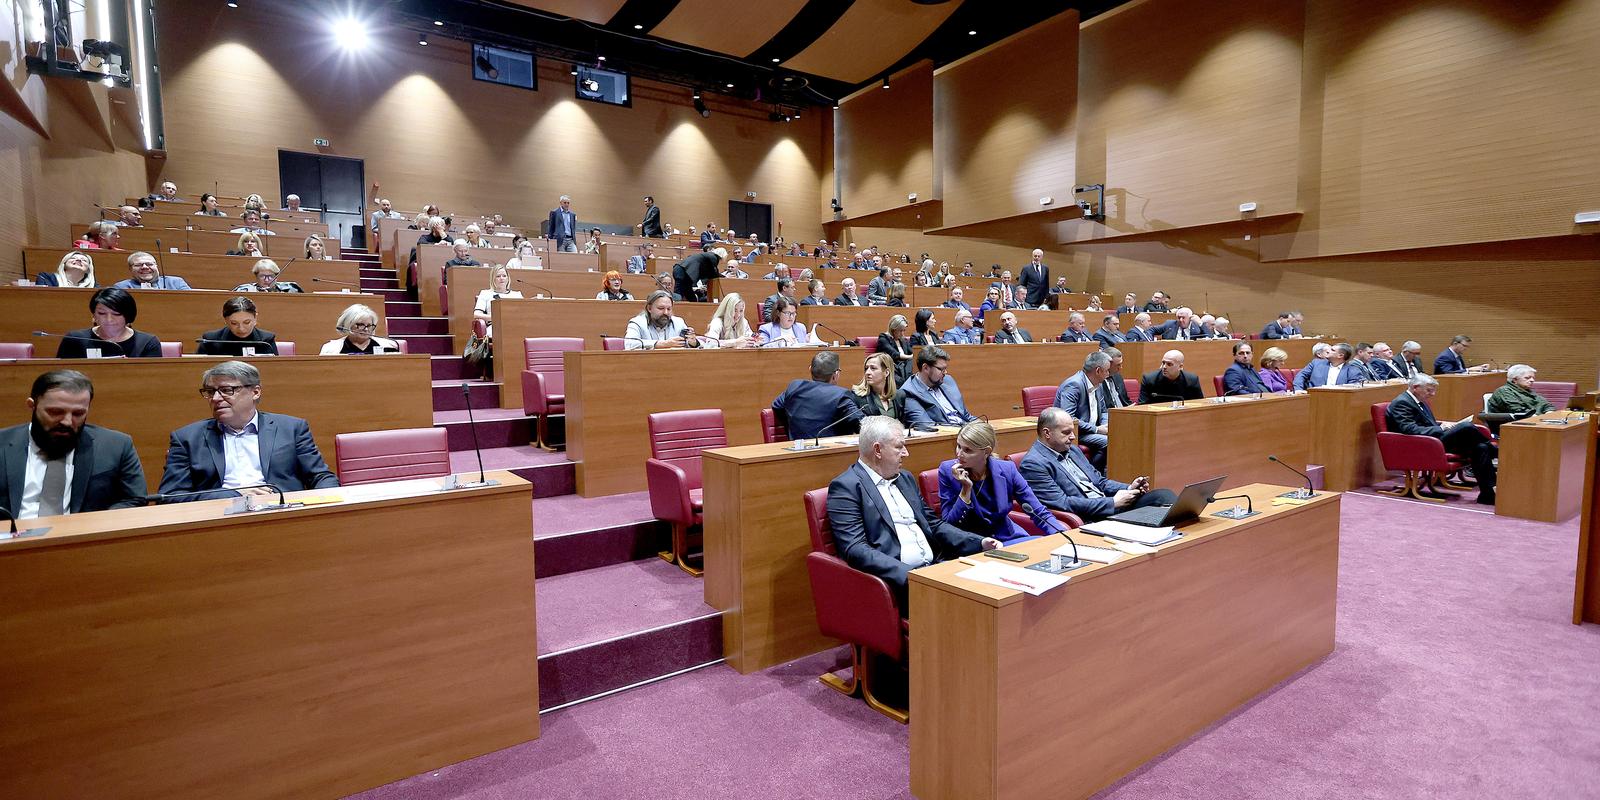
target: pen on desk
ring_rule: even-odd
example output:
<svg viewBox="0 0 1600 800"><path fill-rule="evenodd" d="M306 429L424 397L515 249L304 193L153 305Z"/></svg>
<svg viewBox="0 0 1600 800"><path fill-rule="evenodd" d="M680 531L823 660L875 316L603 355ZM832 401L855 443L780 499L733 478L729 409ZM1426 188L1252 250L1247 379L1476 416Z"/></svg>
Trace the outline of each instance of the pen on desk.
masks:
<svg viewBox="0 0 1600 800"><path fill-rule="evenodd" d="M981 562L965 557L961 557L957 560L961 563L966 564L972 566L980 566Z"/></svg>
<svg viewBox="0 0 1600 800"><path fill-rule="evenodd" d="M1002 576L997 576L1001 582L1031 590L1037 588L1030 584L1018 581Z"/></svg>

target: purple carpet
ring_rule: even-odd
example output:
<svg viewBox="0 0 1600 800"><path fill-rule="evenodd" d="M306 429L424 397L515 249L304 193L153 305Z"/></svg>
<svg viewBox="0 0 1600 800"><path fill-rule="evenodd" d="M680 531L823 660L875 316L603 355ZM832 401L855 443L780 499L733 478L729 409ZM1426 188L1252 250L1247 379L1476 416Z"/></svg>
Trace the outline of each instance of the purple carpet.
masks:
<svg viewBox="0 0 1600 800"><path fill-rule="evenodd" d="M544 654L633 632L715 613L714 609L704 603L702 581L656 557L537 580L538 652Z"/></svg>
<svg viewBox="0 0 1600 800"><path fill-rule="evenodd" d="M493 470L499 469L510 470L526 467L565 464L569 464L564 453L546 451L534 445L523 445L519 446L486 448L482 452L484 469ZM477 470L477 456L472 449L450 453L452 470L458 472Z"/></svg>
<svg viewBox="0 0 1600 800"><path fill-rule="evenodd" d="M571 533L654 521L647 492L592 498L570 495L533 500L534 534L536 539Z"/></svg>
<svg viewBox="0 0 1600 800"><path fill-rule="evenodd" d="M1344 497L1337 644L1335 653L1101 793L1106 800L1365 798L1594 798L1600 791L1600 627L1570 625L1576 525L1535 523L1357 493ZM366 792L360 797L417 800L527 798L908 798L908 730L819 684L814 677L840 659L836 650L746 677L719 665L544 716L542 739ZM548 604L541 581L540 624L556 626L566 613L585 615L591 625L622 610ZM571 627L541 630L540 642L586 637Z"/></svg>

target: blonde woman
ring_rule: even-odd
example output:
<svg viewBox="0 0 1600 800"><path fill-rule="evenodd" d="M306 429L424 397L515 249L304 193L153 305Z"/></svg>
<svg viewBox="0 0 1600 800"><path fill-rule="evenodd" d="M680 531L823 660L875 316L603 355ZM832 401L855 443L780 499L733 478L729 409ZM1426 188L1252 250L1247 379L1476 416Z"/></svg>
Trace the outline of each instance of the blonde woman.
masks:
<svg viewBox="0 0 1600 800"><path fill-rule="evenodd" d="M510 269L542 269L542 260L537 254L535 246L529 241L525 241L517 246L514 256L508 260L505 266Z"/></svg>
<svg viewBox="0 0 1600 800"><path fill-rule="evenodd" d="M39 273L34 281L35 285L75 288L95 288L96 284L92 259L87 254L80 251L72 251L65 254L58 263L57 269L52 273Z"/></svg>
<svg viewBox="0 0 1600 800"><path fill-rule="evenodd" d="M354 304L343 310L336 323L336 329L343 335L324 344L320 350L320 355L331 355L352 354L357 355L391 353L400 353L398 344L394 340L376 336L377 326L377 314L364 304Z"/></svg>
<svg viewBox="0 0 1600 800"><path fill-rule="evenodd" d="M474 318L485 323L488 335L492 337L492 304L495 299L523 299L521 292L511 289L511 282L506 266L496 266L491 269L491 287L479 292L474 305Z"/></svg>
<svg viewBox="0 0 1600 800"><path fill-rule="evenodd" d="M751 348L754 339L753 332L746 318L746 304L739 293L734 292L723 297L706 329L705 336L715 347L728 348Z"/></svg>
<svg viewBox="0 0 1600 800"><path fill-rule="evenodd" d="M303 288L291 281L279 281L277 276L281 273L281 269L273 260L264 258L257 261L252 268L253 282L235 287L234 292L264 292L303 293Z"/></svg>
<svg viewBox="0 0 1600 800"><path fill-rule="evenodd" d="M333 256L326 251L326 247L321 237L313 233L304 240L304 260L321 261L334 260Z"/></svg>
<svg viewBox="0 0 1600 800"><path fill-rule="evenodd" d="M467 242L470 247L491 247L493 246L483 234L479 224L473 223L467 226L462 238Z"/></svg>
<svg viewBox="0 0 1600 800"><path fill-rule="evenodd" d="M1278 370L1284 367L1287 357L1286 351L1277 347L1269 347L1262 353L1258 374L1264 384L1273 392L1285 392L1289 390L1289 383Z"/></svg>
<svg viewBox="0 0 1600 800"><path fill-rule="evenodd" d="M227 255L249 256L259 258L265 257L262 247L260 238L257 234L250 232L241 233L234 249L227 251Z"/></svg>
<svg viewBox="0 0 1600 800"><path fill-rule="evenodd" d="M862 381L851 387L853 398L864 416L887 416L899 420L903 406L896 392L897 387L895 362L886 354L879 352L865 358Z"/></svg>
<svg viewBox="0 0 1600 800"><path fill-rule="evenodd" d="M1027 511L1036 527L1046 535L1065 532L1068 526L1055 518L1039 500L1016 466L1007 458L995 455L997 436L989 423L979 420L964 424L956 436L955 458L942 463L939 468L940 516L946 521L974 534L1009 543L1029 538L1028 533L1008 517L1015 503Z"/></svg>

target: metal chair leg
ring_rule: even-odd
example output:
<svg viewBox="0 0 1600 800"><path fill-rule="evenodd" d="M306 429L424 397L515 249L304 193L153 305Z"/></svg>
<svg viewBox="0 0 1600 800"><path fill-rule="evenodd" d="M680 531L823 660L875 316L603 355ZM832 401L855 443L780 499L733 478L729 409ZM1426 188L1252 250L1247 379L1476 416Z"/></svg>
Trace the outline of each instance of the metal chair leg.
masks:
<svg viewBox="0 0 1600 800"><path fill-rule="evenodd" d="M559 446L551 445L549 442L548 424L549 414L542 414L537 416L536 421L536 437L535 442L538 447L549 452L558 452L564 450L564 445Z"/></svg>
<svg viewBox="0 0 1600 800"><path fill-rule="evenodd" d="M691 576L698 577L703 576L703 568L693 567L688 562L689 554L689 526L678 523L673 523L672 528L670 549L658 552L660 558L676 565Z"/></svg>
<svg viewBox="0 0 1600 800"><path fill-rule="evenodd" d="M819 681L849 697L861 696L868 707L902 724L909 724L909 710L896 708L885 703L876 696L871 687L872 675L870 670L871 654L859 645L852 645L851 678L847 681L830 672L819 675Z"/></svg>
<svg viewBox="0 0 1600 800"><path fill-rule="evenodd" d="M1428 497L1420 494L1419 490L1425 484L1426 478L1419 479L1419 475L1416 471L1409 470L1405 471L1405 486L1393 489L1379 490L1380 493L1401 497L1407 497L1428 502L1441 503L1446 501L1442 498Z"/></svg>

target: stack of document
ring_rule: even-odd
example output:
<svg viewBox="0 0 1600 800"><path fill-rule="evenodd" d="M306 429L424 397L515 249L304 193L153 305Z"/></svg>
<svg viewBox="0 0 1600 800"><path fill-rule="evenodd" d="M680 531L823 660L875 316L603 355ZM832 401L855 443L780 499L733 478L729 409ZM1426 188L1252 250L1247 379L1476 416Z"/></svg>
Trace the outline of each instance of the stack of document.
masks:
<svg viewBox="0 0 1600 800"><path fill-rule="evenodd" d="M1052 555L1070 558L1075 555L1081 560L1107 564L1115 563L1122 558L1123 553L1117 549L1091 546L1066 544L1051 551Z"/></svg>
<svg viewBox="0 0 1600 800"><path fill-rule="evenodd" d="M1157 546L1181 537L1171 526L1155 527L1136 525L1107 519L1083 526L1081 530L1088 533L1148 546Z"/></svg>
<svg viewBox="0 0 1600 800"><path fill-rule="evenodd" d="M997 563L981 563L955 574L958 577L1021 591L1033 595L1037 595L1066 583L1070 576L1065 574L1058 575Z"/></svg>

